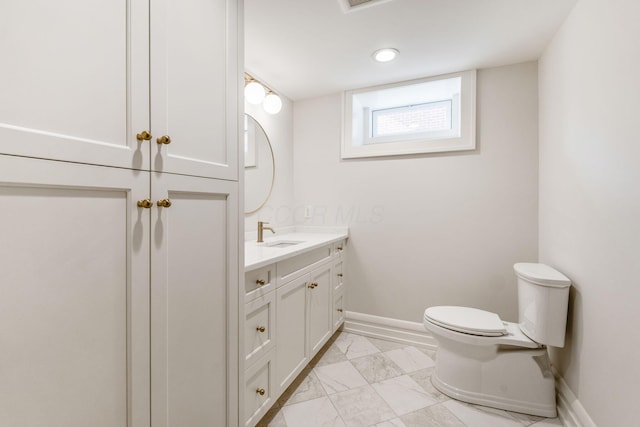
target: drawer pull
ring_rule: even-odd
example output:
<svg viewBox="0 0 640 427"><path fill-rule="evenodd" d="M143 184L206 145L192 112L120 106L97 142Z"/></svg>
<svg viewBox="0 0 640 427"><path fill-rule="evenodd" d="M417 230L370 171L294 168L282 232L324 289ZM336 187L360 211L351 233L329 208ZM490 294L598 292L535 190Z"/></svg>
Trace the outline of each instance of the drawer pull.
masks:
<svg viewBox="0 0 640 427"><path fill-rule="evenodd" d="M264 333L266 329L264 326L260 326L255 329L261 333Z"/></svg>
<svg viewBox="0 0 640 427"><path fill-rule="evenodd" d="M308 287L312 289L316 288L318 285L319 284L314 282L308 285Z"/></svg>
<svg viewBox="0 0 640 427"><path fill-rule="evenodd" d="M337 311L339 312L343 312L343 309L342 308L338 308Z"/></svg>
<svg viewBox="0 0 640 427"><path fill-rule="evenodd" d="M259 279L257 279L256 282L257 285L262 286L266 283L265 280Z"/></svg>
<svg viewBox="0 0 640 427"><path fill-rule="evenodd" d="M167 208L172 206L172 202L168 198L166 199L158 200L157 202L157 206Z"/></svg>
<svg viewBox="0 0 640 427"><path fill-rule="evenodd" d="M337 248L335 248L339 251L342 251L343 250L343 246L337 246Z"/></svg>
<svg viewBox="0 0 640 427"><path fill-rule="evenodd" d="M265 394L265 389L261 388L257 388L259 389L256 389L256 393L262 396Z"/></svg>
<svg viewBox="0 0 640 427"><path fill-rule="evenodd" d="M343 277L343 273L338 273L337 276L339 277Z"/></svg>

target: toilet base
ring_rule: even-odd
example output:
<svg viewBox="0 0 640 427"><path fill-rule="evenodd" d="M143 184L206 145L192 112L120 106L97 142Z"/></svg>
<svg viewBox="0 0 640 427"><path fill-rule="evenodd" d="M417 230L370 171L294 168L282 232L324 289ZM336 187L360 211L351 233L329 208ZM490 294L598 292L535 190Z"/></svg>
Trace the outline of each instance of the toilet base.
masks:
<svg viewBox="0 0 640 427"><path fill-rule="evenodd" d="M555 382L546 348L528 349L497 345L482 346L465 344L437 336L439 345L436 355L436 366L431 378L434 386L444 394L452 398L466 402L501 409L544 417L557 417L556 405Z"/></svg>

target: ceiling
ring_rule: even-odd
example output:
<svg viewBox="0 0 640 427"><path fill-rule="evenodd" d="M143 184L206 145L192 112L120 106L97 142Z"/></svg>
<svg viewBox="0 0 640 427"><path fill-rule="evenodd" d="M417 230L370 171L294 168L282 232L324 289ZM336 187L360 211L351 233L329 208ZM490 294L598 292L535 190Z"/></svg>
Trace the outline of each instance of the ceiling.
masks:
<svg viewBox="0 0 640 427"><path fill-rule="evenodd" d="M346 90L476 68L485 68L536 60L577 0L381 0L346 11L346 0L245 0L245 69L280 94L294 100L310 98ZM392 63L377 63L370 57L375 49L394 46L401 53Z"/></svg>

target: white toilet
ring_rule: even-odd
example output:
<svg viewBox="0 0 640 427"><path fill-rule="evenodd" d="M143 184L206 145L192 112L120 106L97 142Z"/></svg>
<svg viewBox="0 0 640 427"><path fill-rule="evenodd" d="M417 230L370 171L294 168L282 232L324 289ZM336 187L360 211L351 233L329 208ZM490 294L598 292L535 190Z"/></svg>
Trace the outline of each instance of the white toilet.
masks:
<svg viewBox="0 0 640 427"><path fill-rule="evenodd" d="M503 322L497 314L468 307L442 306L426 308L424 315L424 326L431 332L438 343L435 370L431 377L433 385L443 393L455 399L486 406L545 417L556 417L555 383L546 346L564 347L564 343L569 291L571 281L561 273L547 265L534 263L518 263L513 266L517 276L519 312L519 323Z"/></svg>

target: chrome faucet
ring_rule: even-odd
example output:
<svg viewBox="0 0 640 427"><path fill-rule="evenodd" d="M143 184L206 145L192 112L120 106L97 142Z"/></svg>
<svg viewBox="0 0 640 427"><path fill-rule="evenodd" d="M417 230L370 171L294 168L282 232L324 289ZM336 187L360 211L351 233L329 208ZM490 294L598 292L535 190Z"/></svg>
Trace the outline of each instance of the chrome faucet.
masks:
<svg viewBox="0 0 640 427"><path fill-rule="evenodd" d="M270 224L267 222L258 221L258 233L257 242L259 243L263 242L263 231L265 230L269 230L273 233L275 234L275 230L273 228L264 226L264 224Z"/></svg>

